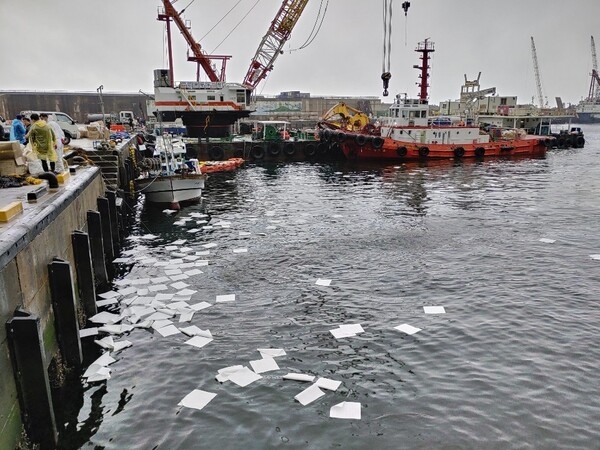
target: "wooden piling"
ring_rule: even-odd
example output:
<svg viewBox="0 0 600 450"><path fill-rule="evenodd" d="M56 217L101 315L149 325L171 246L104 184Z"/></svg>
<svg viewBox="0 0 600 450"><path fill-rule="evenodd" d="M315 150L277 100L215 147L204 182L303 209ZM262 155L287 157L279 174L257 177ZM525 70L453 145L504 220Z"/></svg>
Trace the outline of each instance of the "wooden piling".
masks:
<svg viewBox="0 0 600 450"><path fill-rule="evenodd" d="M108 275L106 267L106 262L104 248L101 216L99 212L90 210L87 213L87 223L91 246L91 252L95 278L98 285L104 286L108 284Z"/></svg>
<svg viewBox="0 0 600 450"><path fill-rule="evenodd" d="M71 235L74 255L78 289L79 295L83 308L86 317L91 317L97 313L94 273L89 235L86 233L78 230L74 230Z"/></svg>
<svg viewBox="0 0 600 450"><path fill-rule="evenodd" d="M24 428L30 440L39 445L41 449L55 449L58 440L58 436L46 364L39 318L27 313L20 313L6 323L9 347L16 383Z"/></svg>
<svg viewBox="0 0 600 450"><path fill-rule="evenodd" d="M59 346L63 357L68 367L75 368L80 368L83 361L79 331L77 304L73 285L73 281L70 263L55 257L52 262L48 264L50 289Z"/></svg>

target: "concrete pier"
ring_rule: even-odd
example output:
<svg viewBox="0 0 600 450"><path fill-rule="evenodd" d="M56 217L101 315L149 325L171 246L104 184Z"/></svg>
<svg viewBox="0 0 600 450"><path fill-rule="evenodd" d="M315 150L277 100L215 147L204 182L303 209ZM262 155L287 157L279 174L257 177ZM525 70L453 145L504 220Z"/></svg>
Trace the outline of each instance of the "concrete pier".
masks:
<svg viewBox="0 0 600 450"><path fill-rule="evenodd" d="M21 438L23 429L32 441L36 444L36 433L28 433L27 425L21 418L36 415L36 411L22 411L33 406L26 401L31 383L25 379L19 369L24 364L29 367L27 359L19 362L8 356L18 354L25 359L30 352L19 352L19 348L26 348L30 345L42 346L35 368L46 363L45 372L60 348L52 297L52 285L48 266L57 260L75 263L72 234L76 230L87 231L87 213L91 210L96 211L98 199L105 196L106 188L99 166L80 166L57 190L46 192L38 186L27 186L19 188L7 188L0 191L0 208L9 204L19 204L16 214L5 222L0 222L0 319L2 323L0 333L0 448L15 448ZM8 339L7 329L16 336L16 317L33 316L39 327L40 342L10 342L16 339ZM51 422L44 424L31 424L47 428L46 436L52 436L55 431ZM73 271L73 283L77 286L77 271ZM37 379L44 379L45 373L40 373ZM33 190L42 195L29 195ZM38 416L51 417L50 412ZM48 444L38 442L43 449Z"/></svg>

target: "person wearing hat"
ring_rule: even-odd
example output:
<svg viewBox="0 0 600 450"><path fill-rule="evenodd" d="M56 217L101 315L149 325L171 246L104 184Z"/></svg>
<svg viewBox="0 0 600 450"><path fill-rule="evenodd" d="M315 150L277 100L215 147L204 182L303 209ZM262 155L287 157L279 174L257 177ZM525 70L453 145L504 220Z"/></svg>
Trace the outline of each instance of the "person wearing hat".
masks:
<svg viewBox="0 0 600 450"><path fill-rule="evenodd" d="M44 171L48 172L48 160L50 163L50 170L54 173L57 159L56 146L56 136L50 125L48 125L45 121L40 119L40 117L36 112L30 115L33 123L28 134L28 138L36 155L41 161Z"/></svg>
<svg viewBox="0 0 600 450"><path fill-rule="evenodd" d="M10 132L10 141L17 141L24 145L26 144L26 137L25 139L26 129L23 120L23 116L18 114L12 122Z"/></svg>

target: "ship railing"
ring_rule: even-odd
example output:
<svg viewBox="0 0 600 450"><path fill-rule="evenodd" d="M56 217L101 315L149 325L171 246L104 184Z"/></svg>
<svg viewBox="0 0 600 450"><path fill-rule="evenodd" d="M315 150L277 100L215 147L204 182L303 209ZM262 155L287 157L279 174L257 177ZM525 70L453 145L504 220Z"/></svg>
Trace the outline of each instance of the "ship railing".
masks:
<svg viewBox="0 0 600 450"><path fill-rule="evenodd" d="M185 87L180 87L180 91L183 99L187 102L191 110L194 111L196 110L194 105L193 105L189 99L189 96Z"/></svg>

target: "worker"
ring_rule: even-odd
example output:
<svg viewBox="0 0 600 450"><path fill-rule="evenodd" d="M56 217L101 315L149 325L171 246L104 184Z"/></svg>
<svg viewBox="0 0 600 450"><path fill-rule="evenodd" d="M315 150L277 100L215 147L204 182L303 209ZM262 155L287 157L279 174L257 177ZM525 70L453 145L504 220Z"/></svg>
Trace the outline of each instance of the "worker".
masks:
<svg viewBox="0 0 600 450"><path fill-rule="evenodd" d="M55 172L57 158L56 147L56 137L53 130L45 121L41 120L39 115L36 112L30 115L33 123L27 137L31 143L33 151L40 160L44 171L48 173L48 160L50 163L50 171Z"/></svg>
<svg viewBox="0 0 600 450"><path fill-rule="evenodd" d="M11 125L10 134L10 141L17 141L25 146L26 140L25 136L27 131L24 124L22 115L17 115L13 121Z"/></svg>

